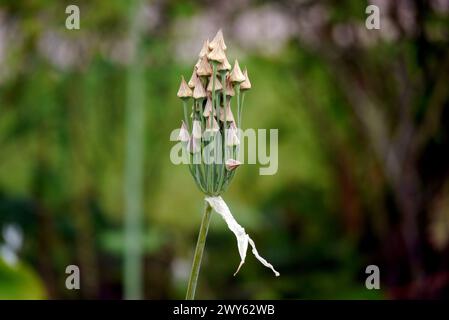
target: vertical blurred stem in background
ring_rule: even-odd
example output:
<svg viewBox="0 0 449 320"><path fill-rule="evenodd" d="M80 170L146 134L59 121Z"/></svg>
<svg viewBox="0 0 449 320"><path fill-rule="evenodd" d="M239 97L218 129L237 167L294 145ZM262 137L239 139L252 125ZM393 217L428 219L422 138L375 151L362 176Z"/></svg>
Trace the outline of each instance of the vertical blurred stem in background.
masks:
<svg viewBox="0 0 449 320"><path fill-rule="evenodd" d="M142 289L143 237L142 232L143 228L142 219L143 177L143 158L144 122L145 116L144 75L141 56L142 56L140 41L142 26L141 19L138 19L142 4L140 0L131 1L130 10L130 26L129 35L131 42L131 58L129 66L127 82L126 115L126 143L125 150L126 154L125 165L124 189L125 205L125 241L124 264L124 295L125 299L142 299Z"/></svg>

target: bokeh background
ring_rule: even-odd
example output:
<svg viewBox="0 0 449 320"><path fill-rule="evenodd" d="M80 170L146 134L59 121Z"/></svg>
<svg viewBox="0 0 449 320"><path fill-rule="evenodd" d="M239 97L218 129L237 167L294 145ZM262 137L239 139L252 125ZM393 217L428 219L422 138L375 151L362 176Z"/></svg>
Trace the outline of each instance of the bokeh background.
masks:
<svg viewBox="0 0 449 320"><path fill-rule="evenodd" d="M189 78L202 42L222 27L228 47L227 56L248 67L253 89L245 96L244 127L279 129L279 170L275 176L259 176L258 165L243 165L224 197L236 217L256 241L260 252L282 273L277 279L250 255L239 275L232 277L239 260L234 236L216 214L212 219L197 294L197 298L290 299L349 299L448 298L449 290L449 0L310 1L306 0L280 1L165 1L1 0L0 11L0 299L118 299L136 297L150 299L183 298L204 202L186 167L171 164L169 133L180 125L182 106L176 96L181 74ZM67 31L65 7L70 4L78 5L81 12L81 30ZM369 4L380 6L381 30L365 29L365 8ZM365 268L372 263L380 267L381 290L365 289ZM65 268L74 263L81 269L81 290L67 290Z"/></svg>

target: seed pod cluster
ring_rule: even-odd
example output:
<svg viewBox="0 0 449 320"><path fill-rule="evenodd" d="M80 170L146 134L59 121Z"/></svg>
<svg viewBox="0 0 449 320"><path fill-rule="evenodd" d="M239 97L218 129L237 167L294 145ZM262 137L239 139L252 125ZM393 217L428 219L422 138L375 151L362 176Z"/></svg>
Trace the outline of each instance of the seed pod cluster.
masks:
<svg viewBox="0 0 449 320"><path fill-rule="evenodd" d="M226 189L233 177L236 170L241 164L238 160L240 141L239 135L241 124L241 117L245 92L251 88L247 70L242 71L236 59L232 67L226 55L227 47L221 30L219 30L212 41L205 40L198 56L198 60L193 68L193 72L188 82L182 77L177 96L183 101L184 115L178 140L183 144L189 156L189 169L201 191L208 195L219 195Z"/></svg>

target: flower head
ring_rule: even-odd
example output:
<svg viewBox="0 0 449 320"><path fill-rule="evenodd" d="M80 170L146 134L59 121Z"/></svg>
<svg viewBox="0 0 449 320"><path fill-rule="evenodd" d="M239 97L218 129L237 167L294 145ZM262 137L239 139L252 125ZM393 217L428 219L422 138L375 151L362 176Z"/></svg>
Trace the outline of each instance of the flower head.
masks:
<svg viewBox="0 0 449 320"><path fill-rule="evenodd" d="M197 66L197 75L200 76L210 76L212 73L212 68L208 61L207 57L206 55L201 58Z"/></svg>
<svg viewBox="0 0 449 320"><path fill-rule="evenodd" d="M201 123L199 120L195 120L193 121L193 125L192 134L193 138L197 139L201 139L202 134Z"/></svg>
<svg viewBox="0 0 449 320"><path fill-rule="evenodd" d="M214 92L222 89L222 85L220 81L216 78L215 79L215 83L213 80L211 75L208 82L207 90L208 92L212 92L212 88ZM214 88L211 87L214 86Z"/></svg>
<svg viewBox="0 0 449 320"><path fill-rule="evenodd" d="M240 68L239 64L237 60L235 60L234 66L230 74L230 79L232 83L240 83L244 81L245 81L245 77L242 72Z"/></svg>
<svg viewBox="0 0 449 320"><path fill-rule="evenodd" d="M184 121L182 121L182 122L179 134L177 140L182 142L186 142L189 141L190 137L188 132L187 127Z"/></svg>
<svg viewBox="0 0 449 320"><path fill-rule="evenodd" d="M240 86L240 90L247 90L251 89L251 83L249 79L247 70L246 67L243 73L245 78L245 81L242 82Z"/></svg>
<svg viewBox="0 0 449 320"><path fill-rule="evenodd" d="M227 49L226 43L225 45L223 34L221 29L219 29L213 40L209 43L209 48L212 50L217 47L221 47L223 51Z"/></svg>
<svg viewBox="0 0 449 320"><path fill-rule="evenodd" d="M201 79L197 79L193 92L193 98L196 99L201 99L206 97L206 91L203 86L200 80Z"/></svg>
<svg viewBox="0 0 449 320"><path fill-rule="evenodd" d="M179 89L177 93L177 96L182 99L186 99L187 98L192 97L192 91L186 82L183 76L181 78L181 83Z"/></svg>

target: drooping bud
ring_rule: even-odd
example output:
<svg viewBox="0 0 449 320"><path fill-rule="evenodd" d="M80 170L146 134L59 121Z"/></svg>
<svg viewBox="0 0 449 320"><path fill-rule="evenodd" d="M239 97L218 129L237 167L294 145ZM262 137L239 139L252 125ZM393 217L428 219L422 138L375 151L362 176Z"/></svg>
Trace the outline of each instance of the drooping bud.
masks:
<svg viewBox="0 0 449 320"><path fill-rule="evenodd" d="M216 78L215 79L215 83L213 83L213 79L211 75L209 78L207 89L208 92L212 92L212 87L214 84L214 89L213 91L221 90L222 89L222 85L220 81Z"/></svg>
<svg viewBox="0 0 449 320"><path fill-rule="evenodd" d="M212 68L207 59L207 56L203 56L200 60L198 65L197 68L197 75L200 76L208 76L212 74Z"/></svg>
<svg viewBox="0 0 449 320"><path fill-rule="evenodd" d="M188 152L193 153L193 154L196 153L200 152L201 150L200 146L196 139L195 140L193 136L191 136L187 145L187 148Z"/></svg>
<svg viewBox="0 0 449 320"><path fill-rule="evenodd" d="M234 66L231 72L230 77L231 82L236 83L240 83L244 81L245 79L245 77L241 71L239 64L237 60L235 60Z"/></svg>
<svg viewBox="0 0 449 320"><path fill-rule="evenodd" d="M196 70L196 66L193 71L192 75L188 83L188 85L190 88L194 88L197 80L198 80L198 76Z"/></svg>
<svg viewBox="0 0 449 320"><path fill-rule="evenodd" d="M251 89L251 83L249 79L247 70L246 67L243 73L245 78L245 81L242 82L240 86L240 90L247 90Z"/></svg>
<svg viewBox="0 0 449 320"><path fill-rule="evenodd" d="M235 146L240 144L240 141L237 134L238 132L236 127L235 122L232 122L229 129L226 130L227 137L225 138L227 139L226 144L228 146Z"/></svg>
<svg viewBox="0 0 449 320"><path fill-rule="evenodd" d="M204 110L203 115L205 117L209 117L211 115L212 111L212 101L210 96L208 96ZM216 113L214 110L214 115L215 117Z"/></svg>
<svg viewBox="0 0 449 320"><path fill-rule="evenodd" d="M183 76L182 75L181 82L179 89L177 93L177 96L182 99L186 99L187 98L192 97L192 91L186 82Z"/></svg>
<svg viewBox="0 0 449 320"><path fill-rule="evenodd" d="M203 46L198 56L200 57L198 58L201 58L209 53L209 42L208 38L205 42L204 40Z"/></svg>
<svg viewBox="0 0 449 320"><path fill-rule="evenodd" d="M212 61L215 61L219 63L223 63L226 57L224 50L219 46L216 46L211 52L207 54L208 59Z"/></svg>
<svg viewBox="0 0 449 320"><path fill-rule="evenodd" d="M199 78L198 78L195 84L195 86L193 92L193 97L194 99L198 99L205 98L207 94L206 95L206 91L203 86Z"/></svg>
<svg viewBox="0 0 449 320"><path fill-rule="evenodd" d="M225 57L222 63L219 64L217 69L218 71L222 71L226 70L227 71L231 70L232 67L231 66L226 56Z"/></svg>
<svg viewBox="0 0 449 320"><path fill-rule="evenodd" d="M228 159L225 164L226 168L228 171L232 171L234 170L241 165L241 162L237 160L233 159Z"/></svg>
<svg viewBox="0 0 449 320"><path fill-rule="evenodd" d="M193 122L192 137L196 139L201 139L202 133L201 128L201 124L199 120L194 120Z"/></svg>
<svg viewBox="0 0 449 320"><path fill-rule="evenodd" d="M219 126L215 118L216 117L209 117L206 121L206 128L205 132L209 133L212 132L218 132L219 130Z"/></svg>
<svg viewBox="0 0 449 320"><path fill-rule="evenodd" d="M226 112L226 121L229 122L235 122L234 118L230 105L230 101L227 101ZM220 121L224 122L225 120L225 114L224 109L222 106L220 109Z"/></svg>
<svg viewBox="0 0 449 320"><path fill-rule="evenodd" d="M182 121L182 123L179 134L177 140L182 142L186 142L189 141L190 137L188 132L187 127L184 121Z"/></svg>
<svg viewBox="0 0 449 320"><path fill-rule="evenodd" d="M209 48L212 50L218 46L222 48L222 50L226 50L227 48L227 47L224 41L223 34L221 29L219 29L213 40L209 43Z"/></svg>

